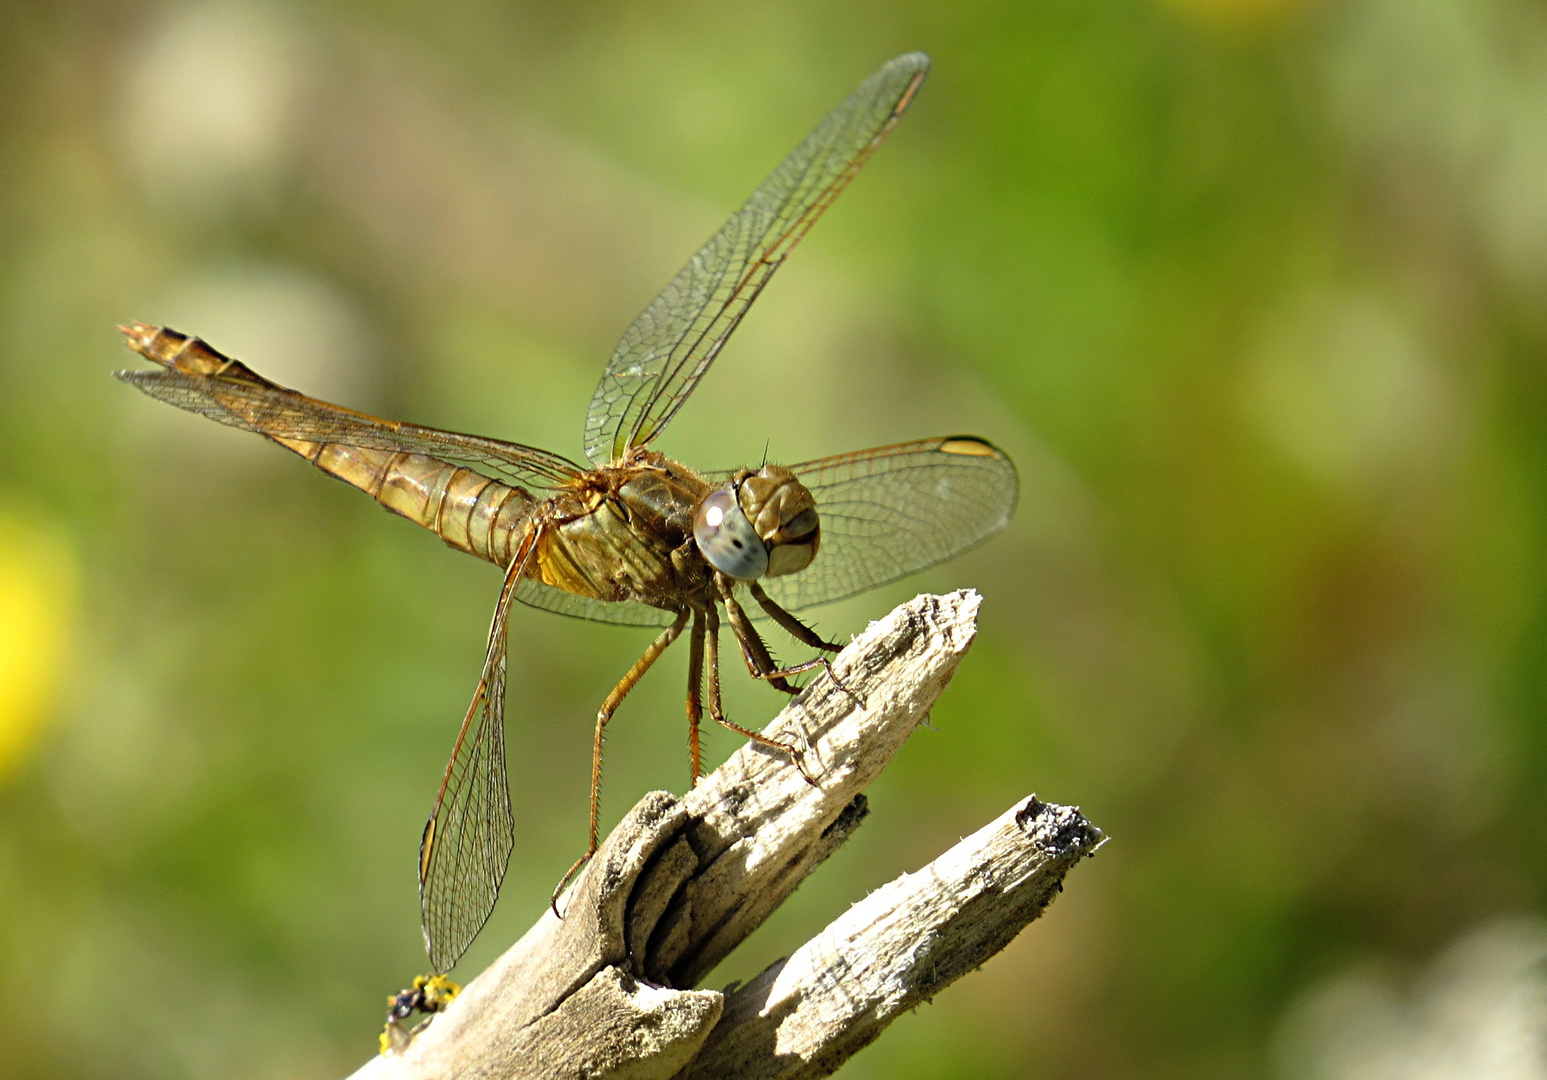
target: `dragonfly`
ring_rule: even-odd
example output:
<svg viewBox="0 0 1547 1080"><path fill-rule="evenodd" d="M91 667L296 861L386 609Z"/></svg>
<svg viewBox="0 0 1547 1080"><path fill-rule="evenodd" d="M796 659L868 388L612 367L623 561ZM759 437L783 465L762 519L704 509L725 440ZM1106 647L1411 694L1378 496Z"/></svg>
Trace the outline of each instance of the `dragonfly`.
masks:
<svg viewBox="0 0 1547 1080"><path fill-rule="evenodd" d="M506 773L504 716L508 621L513 602L605 623L656 628L659 633L604 699L594 723L588 848L553 893L555 899L597 849L604 730L625 696L678 637L689 635L687 711L692 781L701 777L700 728L703 716L792 759L810 781L797 748L735 723L722 710L719 644L723 613L751 675L782 691L797 693L793 675L823 667L840 646L822 638L793 612L854 595L956 556L1005 526L1017 500L1017 476L1008 456L975 436L936 437L785 465L699 472L652 449L792 249L882 143L913 100L930 66L927 55L912 52L885 63L822 120L701 248L622 335L592 396L583 433L584 464L533 446L377 418L282 387L194 336L137 322L120 328L130 348L159 366L115 375L157 400L266 437L456 547L504 570L480 679L459 729L421 839L418 868L422 929L435 971L450 971L492 914L516 833ZM816 660L779 668L748 608L818 654Z"/></svg>

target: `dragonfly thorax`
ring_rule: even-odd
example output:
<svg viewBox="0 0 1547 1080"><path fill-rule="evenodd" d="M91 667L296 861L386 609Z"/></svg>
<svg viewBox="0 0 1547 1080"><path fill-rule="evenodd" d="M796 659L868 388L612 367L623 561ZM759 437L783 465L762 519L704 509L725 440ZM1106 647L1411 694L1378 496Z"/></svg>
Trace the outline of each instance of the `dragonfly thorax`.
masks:
<svg viewBox="0 0 1547 1080"><path fill-rule="evenodd" d="M739 470L729 483L709 493L700 503L694 515L694 536L701 553L716 569L736 579L749 580L792 573L805 568L813 560L819 544L820 526L814 498L789 470L781 466L765 466L757 471Z"/></svg>

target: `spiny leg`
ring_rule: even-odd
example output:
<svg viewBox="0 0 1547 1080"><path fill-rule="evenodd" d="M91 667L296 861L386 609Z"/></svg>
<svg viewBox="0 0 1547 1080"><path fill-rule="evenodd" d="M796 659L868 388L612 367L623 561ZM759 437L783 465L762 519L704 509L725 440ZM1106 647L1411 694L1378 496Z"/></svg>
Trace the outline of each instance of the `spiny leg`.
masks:
<svg viewBox="0 0 1547 1080"><path fill-rule="evenodd" d="M590 806L589 843L586 853L572 865L553 892L550 903L555 914L560 916L556 900L575 875L595 853L598 847L599 798L604 737L605 727L624 698L671 643L679 636L687 621L689 613L685 608L677 616L673 623L662 631L613 689L598 711L594 735Z"/></svg>
<svg viewBox="0 0 1547 1080"><path fill-rule="evenodd" d="M793 695L801 690L785 681L784 675L797 673L808 668L800 668L787 673L779 669L761 637L752 626L741 607L732 594L731 586L717 580L721 599L749 672L754 678L765 681L777 689Z"/></svg>
<svg viewBox="0 0 1547 1080"><path fill-rule="evenodd" d="M725 721L722 704L719 663L719 616L716 608L710 607L706 614L706 634L708 653L708 707L711 718L723 725Z"/></svg>
<svg viewBox="0 0 1547 1080"><path fill-rule="evenodd" d="M786 667L777 666L761 636L752 625L729 588L722 586L721 593L734 632L741 645L744 659L752 676L792 695L800 692L801 688L786 682L788 676L799 674L818 668L824 670L836 685L847 692L838 681L827 658L822 656L806 662Z"/></svg>
<svg viewBox="0 0 1547 1080"><path fill-rule="evenodd" d="M757 581L753 581L748 583L751 594L767 614L790 635L808 646L824 651L837 653L843 649L841 645L825 641L812 629L808 627L795 616L773 601Z"/></svg>
<svg viewBox="0 0 1547 1080"><path fill-rule="evenodd" d="M703 712L704 639L706 626L704 613L700 610L694 610L690 643L689 676L686 707L689 721L689 742L691 769L690 789L696 785L701 776L700 726Z"/></svg>
<svg viewBox="0 0 1547 1080"><path fill-rule="evenodd" d="M781 742L730 721L725 717L721 703L719 669L719 614L712 608L708 612L709 692L708 699L711 718L721 725L765 747L781 751L787 755L806 781L816 787L816 781L806 768L801 751L792 743Z"/></svg>
<svg viewBox="0 0 1547 1080"><path fill-rule="evenodd" d="M767 614L793 637L810 647L834 653L841 651L842 646L826 641L792 614L784 609L769 597L758 582L752 580L749 584L751 594ZM855 700L860 701L838 678L830 662L823 656L792 669L779 670L777 674L786 675L821 666L835 687Z"/></svg>

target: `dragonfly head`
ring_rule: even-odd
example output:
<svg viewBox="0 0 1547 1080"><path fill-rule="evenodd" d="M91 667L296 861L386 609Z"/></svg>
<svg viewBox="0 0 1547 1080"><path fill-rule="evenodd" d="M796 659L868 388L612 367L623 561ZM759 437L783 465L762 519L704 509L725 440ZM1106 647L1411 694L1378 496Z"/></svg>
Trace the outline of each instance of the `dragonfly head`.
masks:
<svg viewBox="0 0 1547 1080"><path fill-rule="evenodd" d="M739 470L728 484L712 492L702 500L695 514L694 535L701 552L716 569L736 579L747 580L793 573L809 566L819 546L820 526L814 498L786 467L770 465L756 471Z"/></svg>

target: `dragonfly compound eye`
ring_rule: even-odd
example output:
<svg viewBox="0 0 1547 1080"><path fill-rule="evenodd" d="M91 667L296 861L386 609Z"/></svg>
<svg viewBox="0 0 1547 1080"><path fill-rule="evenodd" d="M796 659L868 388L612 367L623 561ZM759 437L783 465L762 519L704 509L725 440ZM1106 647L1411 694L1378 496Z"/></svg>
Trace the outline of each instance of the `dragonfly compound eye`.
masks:
<svg viewBox="0 0 1547 1080"><path fill-rule="evenodd" d="M694 517L694 536L700 551L715 568L733 578L747 580L759 578L767 572L769 563L768 549L739 505L734 485L728 485L713 492L700 503Z"/></svg>
<svg viewBox="0 0 1547 1080"><path fill-rule="evenodd" d="M755 473L748 473L741 477L737 492L740 505L769 552L766 577L775 577L800 571L810 564L818 549L820 538L819 520L813 496L788 468L776 465L766 465Z"/></svg>

